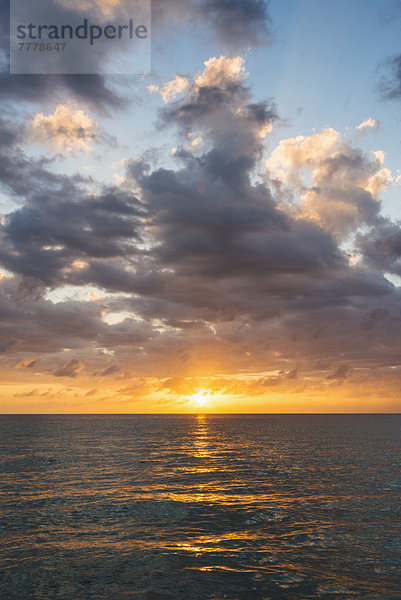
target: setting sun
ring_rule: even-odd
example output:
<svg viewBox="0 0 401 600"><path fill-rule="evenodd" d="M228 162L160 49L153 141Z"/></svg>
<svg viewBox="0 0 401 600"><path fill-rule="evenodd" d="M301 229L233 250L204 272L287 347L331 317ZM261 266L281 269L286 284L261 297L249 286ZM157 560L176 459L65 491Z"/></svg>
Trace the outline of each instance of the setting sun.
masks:
<svg viewBox="0 0 401 600"><path fill-rule="evenodd" d="M210 391L209 391L202 389L190 396L190 401L195 404L199 406L204 406L210 399L210 395L211 395Z"/></svg>

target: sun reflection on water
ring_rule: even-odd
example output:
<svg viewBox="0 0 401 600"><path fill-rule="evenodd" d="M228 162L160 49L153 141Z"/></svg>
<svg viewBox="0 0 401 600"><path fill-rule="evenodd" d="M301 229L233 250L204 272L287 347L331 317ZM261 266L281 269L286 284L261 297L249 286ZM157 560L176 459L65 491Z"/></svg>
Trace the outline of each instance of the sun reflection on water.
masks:
<svg viewBox="0 0 401 600"><path fill-rule="evenodd" d="M210 453L209 444L210 439L208 426L207 419L204 415L197 415L196 420L195 428L193 432L194 457L202 459L211 458L212 454ZM197 468L196 472L203 472L198 469L204 469L211 470L203 465Z"/></svg>
<svg viewBox="0 0 401 600"><path fill-rule="evenodd" d="M213 598L275 599L378 598L399 599L398 548L393 540L395 507L399 506L399 422L381 419L381 440L387 453L385 459L365 442L378 436L378 419L331 417L236 417L201 414L182 417L79 417L24 420L24 431L19 421L7 421L0 430L0 439L5 467L1 476L3 508L0 529L10 522L16 524L6 535L7 571L0 597L8 598L18 573L20 585L14 598L29 598L37 579L25 580L25 565L36 578L44 574L39 583L47 599L54 596L51 586L64 590L79 577L86 591L89 572L96 573L96 600L109 600L107 586L112 574L117 596L143 597L142 589L157 590L144 597L177 600ZM84 597L78 588L70 588L68 600ZM330 573L325 566L329 555L339 569ZM391 542L394 555L387 552ZM352 543L353 555L346 553ZM372 563L382 570L372 571Z"/></svg>

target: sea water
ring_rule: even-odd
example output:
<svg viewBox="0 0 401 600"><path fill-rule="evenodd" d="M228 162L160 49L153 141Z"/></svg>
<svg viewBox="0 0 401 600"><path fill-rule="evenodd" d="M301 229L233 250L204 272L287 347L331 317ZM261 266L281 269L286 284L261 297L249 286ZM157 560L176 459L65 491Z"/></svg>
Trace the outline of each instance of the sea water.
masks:
<svg viewBox="0 0 401 600"><path fill-rule="evenodd" d="M401 415L357 415L115 416L0 416L0 596L1 600L67 599L72 600L295 600L401 600Z"/></svg>

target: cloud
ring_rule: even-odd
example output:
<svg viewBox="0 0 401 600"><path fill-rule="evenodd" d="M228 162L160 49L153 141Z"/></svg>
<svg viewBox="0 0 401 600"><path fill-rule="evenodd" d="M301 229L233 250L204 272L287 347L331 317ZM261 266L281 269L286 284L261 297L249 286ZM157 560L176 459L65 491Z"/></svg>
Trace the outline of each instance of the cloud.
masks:
<svg viewBox="0 0 401 600"><path fill-rule="evenodd" d="M72 74L60 75L9 75L9 39L10 5L9 0L3 0L0 4L0 25L1 29L0 44L0 53L4 58L0 66L0 101L22 105L27 103L34 104L48 101L66 103L66 99L87 104L93 109L103 114L122 109L128 102L127 98L123 98L112 83L110 79L96 73L97 68L95 64L93 74L77 75ZM46 4L46 17L57 8L57 15L64 22L73 22L80 14L71 7L64 6L64 13L62 9L62 5L55 0L50 0ZM103 56L99 54L96 58L100 66ZM40 21L40 14L36 15Z"/></svg>
<svg viewBox="0 0 401 600"><path fill-rule="evenodd" d="M5 182L17 192L26 193L28 197L25 205L4 217L0 229L0 238L2 242L0 249L0 260L4 266L8 264L10 272L16 272L27 277L32 277L46 285L54 285L68 282L79 283L84 277L88 258L107 259L117 258L127 253L136 254L135 245L139 240L138 219L143 211L140 203L133 194L114 188L106 188L98 195L89 194L74 178L52 176L46 171L35 171L38 179L36 188L32 189L33 181L24 182L17 170L12 173L12 164ZM29 161L24 161L20 168L26 167L25 180L33 167Z"/></svg>
<svg viewBox="0 0 401 600"><path fill-rule="evenodd" d="M229 57L223 56L218 57L213 57L205 62L205 69L203 73L198 76L195 80L196 85L199 89L203 87L215 87L223 90L228 88L231 85L238 83L248 75L245 70L244 59L242 56Z"/></svg>
<svg viewBox="0 0 401 600"><path fill-rule="evenodd" d="M264 0L207 0L201 4L201 12L213 22L218 40L225 46L232 48L266 45L270 43L272 36L272 27L271 19L268 12L268 3Z"/></svg>
<svg viewBox="0 0 401 600"><path fill-rule="evenodd" d="M82 12L98 13L103 16L112 16L116 10L120 10L124 8L124 4L129 6L130 2L126 0L56 0L59 4L64 6L68 9L73 11Z"/></svg>
<svg viewBox="0 0 401 600"><path fill-rule="evenodd" d="M40 397L48 395L48 393L43 393L41 390L37 389L33 389L27 392L18 393L14 394L15 399L16 398L31 398Z"/></svg>
<svg viewBox="0 0 401 600"><path fill-rule="evenodd" d="M9 351L18 350L17 351L21 349L21 344L19 340L15 339L5 339L4 341L0 342L0 354L1 354L5 353Z"/></svg>
<svg viewBox="0 0 401 600"><path fill-rule="evenodd" d="M64 364L62 367L54 371L53 375L57 377L70 377L74 378L78 376L85 368L85 364L77 359L74 359L69 362Z"/></svg>
<svg viewBox="0 0 401 600"><path fill-rule="evenodd" d="M246 75L243 57L228 57L223 55L206 61L204 71L194 77L182 97L171 103L161 111L161 124L178 127L185 138L186 145L189 134L207 140L212 149L202 157L205 167L207 162L210 169L218 171L220 176L224 174L234 182L235 178L241 179L255 164L263 150L262 140L266 132L278 118L276 107L271 100L255 103L245 83ZM178 152L177 157L185 158L186 152Z"/></svg>
<svg viewBox="0 0 401 600"><path fill-rule="evenodd" d="M274 175L283 179L292 179L292 169L298 170L305 166L313 167L317 166L328 156L339 150L341 138L340 133L331 128L327 128L320 133L312 136L299 136L294 138L290 138L280 141L278 145L267 162L267 167ZM299 180L295 179L296 183Z"/></svg>
<svg viewBox="0 0 401 600"><path fill-rule="evenodd" d="M10 150L12 148L20 141L22 140L22 131L14 124L10 122L11 121L0 116L0 151Z"/></svg>
<svg viewBox="0 0 401 600"><path fill-rule="evenodd" d="M223 55L219 57L212 57L204 63L205 67L204 71L191 79L180 75L160 86L151 85L148 89L153 93L158 92L166 103L176 98L177 95L182 95L185 91L188 99L197 97L199 99L202 94L206 95L210 90L210 94L215 93L216 99L219 92L223 95L225 94L234 96L242 87L242 82L249 75L245 69L245 59L241 56L230 57Z"/></svg>
<svg viewBox="0 0 401 600"><path fill-rule="evenodd" d="M87 103L92 109L97 110L104 114L111 111L120 110L127 104L126 99L122 98L116 90L112 88L103 76L95 74L83 75L11 75L4 73L0 73L0 101L22 104L27 103L35 104L56 100L65 102L66 96L78 102Z"/></svg>
<svg viewBox="0 0 401 600"><path fill-rule="evenodd" d="M86 397L89 397L94 396L98 394L99 390L95 389L93 389L91 390L86 393Z"/></svg>
<svg viewBox="0 0 401 600"><path fill-rule="evenodd" d="M98 374L100 376L105 377L113 375L117 375L121 371L121 367L120 367L117 365L111 365Z"/></svg>
<svg viewBox="0 0 401 600"><path fill-rule="evenodd" d="M177 75L173 81L167 82L161 86L152 85L147 88L153 93L159 92L164 102L167 102L172 99L186 90L189 85L189 81L185 76Z"/></svg>
<svg viewBox="0 0 401 600"><path fill-rule="evenodd" d="M387 74L382 77L380 84L380 89L382 96L386 99L393 100L397 100L401 98L401 55L400 55L389 58L386 63L388 71Z"/></svg>
<svg viewBox="0 0 401 600"><path fill-rule="evenodd" d="M368 118L359 124L356 128L357 131L363 131L367 129L377 129L379 125L379 122L371 118Z"/></svg>
<svg viewBox="0 0 401 600"><path fill-rule="evenodd" d="M77 151L89 151L93 149L91 143L100 141L100 136L98 124L85 114L83 110L75 108L68 104L64 105L59 104L56 108L54 114L44 117L43 113L37 113L32 120L29 130L29 138L31 142L35 142L50 146L53 150L70 152Z"/></svg>
<svg viewBox="0 0 401 600"><path fill-rule="evenodd" d="M248 48L253 46L268 45L272 38L272 23L269 11L269 6L267 0L152 0L152 9L153 27L158 35L161 28L171 28L172 22L177 26L185 27L190 24L200 29L204 29L209 33L213 31L213 35L222 46L232 50ZM95 15L99 18L112 17L118 14L130 14L130 6L135 5L134 0L56 0L58 4L70 11L81 13L88 12Z"/></svg>
<svg viewBox="0 0 401 600"><path fill-rule="evenodd" d="M337 368L334 373L331 374L327 376L327 379L330 380L344 381L348 376L350 374L350 370L348 366L344 365L342 365Z"/></svg>
<svg viewBox="0 0 401 600"><path fill-rule="evenodd" d="M33 358L34 359L25 359L21 361L16 365L15 366L16 369L29 369L36 365L39 361L37 359Z"/></svg>
<svg viewBox="0 0 401 600"><path fill-rule="evenodd" d="M171 26L171 21L181 26L190 23L204 29L210 36L211 32L221 46L234 52L256 46L262 46L270 44L273 36L272 25L269 9L268 2L264 0L168 0L154 0L152 4L153 24L155 31L159 32L161 27Z"/></svg>
<svg viewBox="0 0 401 600"><path fill-rule="evenodd" d="M398 222L393 222L387 219L382 219L380 223L376 228L358 236L357 243L359 250L363 256L365 263L374 268L389 272L396 275L401 276L401 224Z"/></svg>
<svg viewBox="0 0 401 600"><path fill-rule="evenodd" d="M380 193L394 181L391 171L384 166L384 153L380 152L365 153L343 138L340 133L328 127L320 133L309 136L301 136L282 140L273 151L266 164L269 174L294 189L299 199L297 206L298 215L315 222L332 233L340 240L346 239L359 228L376 223L380 212Z"/></svg>

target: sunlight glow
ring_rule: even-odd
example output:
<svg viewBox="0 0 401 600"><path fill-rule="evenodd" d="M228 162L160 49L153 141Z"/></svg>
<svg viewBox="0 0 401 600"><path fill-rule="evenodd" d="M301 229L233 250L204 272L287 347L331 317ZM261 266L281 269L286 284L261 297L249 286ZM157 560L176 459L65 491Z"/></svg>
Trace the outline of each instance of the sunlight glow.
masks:
<svg viewBox="0 0 401 600"><path fill-rule="evenodd" d="M211 392L204 389L200 390L189 397L189 400L199 406L203 406L210 400Z"/></svg>

